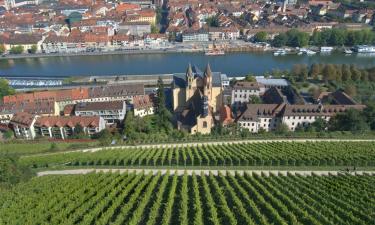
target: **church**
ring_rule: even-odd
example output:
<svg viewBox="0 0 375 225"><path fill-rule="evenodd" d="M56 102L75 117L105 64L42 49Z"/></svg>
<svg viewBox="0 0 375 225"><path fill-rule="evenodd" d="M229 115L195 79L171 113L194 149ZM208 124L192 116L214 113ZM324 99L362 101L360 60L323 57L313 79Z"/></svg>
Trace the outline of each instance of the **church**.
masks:
<svg viewBox="0 0 375 225"><path fill-rule="evenodd" d="M177 123L177 128L181 130L185 130L192 134L198 133L205 134L209 134L215 123L215 116L218 115L223 103L222 73L216 72L212 72L209 63L203 73L198 67L189 65L185 73L175 74L174 73L172 86L173 98L173 108Z"/></svg>

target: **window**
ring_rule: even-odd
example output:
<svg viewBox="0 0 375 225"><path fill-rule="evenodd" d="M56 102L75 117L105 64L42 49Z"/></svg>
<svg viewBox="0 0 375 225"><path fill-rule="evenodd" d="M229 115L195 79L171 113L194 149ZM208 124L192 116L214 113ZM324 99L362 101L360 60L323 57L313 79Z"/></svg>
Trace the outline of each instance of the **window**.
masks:
<svg viewBox="0 0 375 225"><path fill-rule="evenodd" d="M204 121L203 124L203 128L207 128L207 126L208 126L206 121Z"/></svg>

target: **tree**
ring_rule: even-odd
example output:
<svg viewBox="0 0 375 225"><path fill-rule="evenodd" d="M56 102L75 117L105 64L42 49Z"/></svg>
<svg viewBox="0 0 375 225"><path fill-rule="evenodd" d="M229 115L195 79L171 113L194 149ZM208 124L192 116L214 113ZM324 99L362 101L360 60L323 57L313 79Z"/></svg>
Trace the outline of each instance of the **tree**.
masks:
<svg viewBox="0 0 375 225"><path fill-rule="evenodd" d="M318 76L321 74L322 70L320 64L315 63L310 67L309 76L312 77L314 79L318 79Z"/></svg>
<svg viewBox="0 0 375 225"><path fill-rule="evenodd" d="M135 131L135 122L134 115L133 111L128 111L130 112L127 112L124 122L124 125L123 134L127 136L128 138L132 136Z"/></svg>
<svg viewBox="0 0 375 225"><path fill-rule="evenodd" d="M361 78L361 72L356 66L352 64L350 67L351 72L352 76L351 77L353 81L359 81Z"/></svg>
<svg viewBox="0 0 375 225"><path fill-rule="evenodd" d="M352 97L356 96L357 92L357 90L355 86L353 85L349 85L351 84L347 85L346 86L344 90L345 93Z"/></svg>
<svg viewBox="0 0 375 225"><path fill-rule="evenodd" d="M152 24L151 27L151 32L152 34L156 34L159 33L159 30L156 25Z"/></svg>
<svg viewBox="0 0 375 225"><path fill-rule="evenodd" d="M321 118L317 118L313 123L311 123L308 129L311 127L313 131L319 132L324 131L326 130L327 126L327 121Z"/></svg>
<svg viewBox="0 0 375 225"><path fill-rule="evenodd" d="M329 81L335 80L336 74L336 70L335 66L331 64L326 64L322 72L323 76L323 80L327 83Z"/></svg>
<svg viewBox="0 0 375 225"><path fill-rule="evenodd" d="M370 129L363 115L359 110L353 109L349 109L344 113L340 113L330 119L329 124L328 123L329 130L336 131L343 131L362 132Z"/></svg>
<svg viewBox="0 0 375 225"><path fill-rule="evenodd" d="M157 94L157 105L156 103L157 109L156 111L157 119L156 123L159 130L160 131L166 131L167 133L172 129L172 125L170 121L171 121L172 115L169 111L166 106L166 102L164 85L163 81L161 77L158 78L157 87L158 85Z"/></svg>
<svg viewBox="0 0 375 225"><path fill-rule="evenodd" d="M257 32L254 36L254 41L259 42L266 42L267 40L267 33L264 31L259 31L261 32Z"/></svg>
<svg viewBox="0 0 375 225"><path fill-rule="evenodd" d="M206 20L206 22L209 26L214 27L219 27L219 21L217 16L211 16L213 17L208 17Z"/></svg>
<svg viewBox="0 0 375 225"><path fill-rule="evenodd" d="M371 102L371 103L367 105L363 112L364 117L371 130L375 130L375 103Z"/></svg>
<svg viewBox="0 0 375 225"><path fill-rule="evenodd" d="M28 49L28 52L31 54L35 54L37 50L37 45L32 45L30 49Z"/></svg>
<svg viewBox="0 0 375 225"><path fill-rule="evenodd" d="M99 133L95 135L95 138L99 140L100 145L105 146L107 146L111 144L113 140L113 136L109 130L107 129L105 129L99 132Z"/></svg>
<svg viewBox="0 0 375 225"><path fill-rule="evenodd" d="M288 40L288 38L286 34L285 33L281 33L281 34L276 35L272 41L272 45L275 47L280 47L285 46Z"/></svg>
<svg viewBox="0 0 375 225"><path fill-rule="evenodd" d="M16 46L14 46L10 49L10 53L13 54L20 54L24 52L24 47L20 45Z"/></svg>
<svg viewBox="0 0 375 225"><path fill-rule="evenodd" d="M32 171L27 167L21 166L18 161L18 158L14 156L8 155L1 155L0 158L0 186L3 187L8 187L16 184L20 182L25 181L29 179L34 175Z"/></svg>
<svg viewBox="0 0 375 225"><path fill-rule="evenodd" d="M261 104L262 102L259 96L254 95L250 97L249 103L254 104Z"/></svg>
<svg viewBox="0 0 375 225"><path fill-rule="evenodd" d="M350 68L347 64L343 64L342 67L342 80L345 81L350 81L352 76L352 74Z"/></svg>
<svg viewBox="0 0 375 225"><path fill-rule="evenodd" d="M7 80L5 79L0 78L0 98L1 100L4 96L11 95L15 94L15 90L9 86L9 84Z"/></svg>
<svg viewBox="0 0 375 225"><path fill-rule="evenodd" d="M250 74L245 77L245 81L252 82L256 82L255 76L252 74Z"/></svg>
<svg viewBox="0 0 375 225"><path fill-rule="evenodd" d="M14 136L14 134L12 130L7 130L7 131L3 133L3 138L7 140L12 139Z"/></svg>
<svg viewBox="0 0 375 225"><path fill-rule="evenodd" d="M275 132L277 134L285 134L289 132L289 127L284 123L279 123L276 125Z"/></svg>
<svg viewBox="0 0 375 225"><path fill-rule="evenodd" d="M0 44L0 54L4 54L6 49L5 50L5 46L2 44Z"/></svg>
<svg viewBox="0 0 375 225"><path fill-rule="evenodd" d="M74 128L72 138L75 139L80 139L87 138L87 136L85 132L83 127L78 123L77 123Z"/></svg>

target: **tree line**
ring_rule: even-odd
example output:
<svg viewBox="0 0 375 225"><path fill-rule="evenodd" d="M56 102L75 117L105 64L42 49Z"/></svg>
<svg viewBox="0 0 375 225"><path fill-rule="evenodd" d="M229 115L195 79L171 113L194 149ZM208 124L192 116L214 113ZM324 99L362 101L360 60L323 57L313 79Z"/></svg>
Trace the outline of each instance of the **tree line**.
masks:
<svg viewBox="0 0 375 225"><path fill-rule="evenodd" d="M294 47L304 47L308 45L317 46L348 46L363 45L367 44L370 45L375 43L375 32L369 29L365 29L354 31L344 29L336 28L331 29L325 29L321 31L314 31L312 35L306 32L299 31L298 29L292 29L286 32L277 35L269 42L275 47L281 47L285 46ZM260 32L255 35L255 41L267 41L267 40L264 34L266 32Z"/></svg>

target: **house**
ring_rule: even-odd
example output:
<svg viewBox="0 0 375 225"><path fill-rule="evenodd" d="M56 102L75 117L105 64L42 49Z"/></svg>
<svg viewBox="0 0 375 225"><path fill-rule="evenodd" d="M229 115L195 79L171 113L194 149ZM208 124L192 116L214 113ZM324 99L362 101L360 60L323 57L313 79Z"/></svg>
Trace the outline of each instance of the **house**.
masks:
<svg viewBox="0 0 375 225"><path fill-rule="evenodd" d="M154 103L152 99L149 95L140 95L138 96L134 96L132 100L134 112L134 116L143 117L148 115L152 115L156 112L155 111Z"/></svg>
<svg viewBox="0 0 375 225"><path fill-rule="evenodd" d="M252 96L256 96L258 97L262 95L265 91L265 87L264 85L257 82L239 81L234 84L234 85L232 89L232 94L231 103L232 105L237 104L248 103L251 99Z"/></svg>
<svg viewBox="0 0 375 225"><path fill-rule="evenodd" d="M10 51L13 47L20 46L24 47L23 48L24 52L26 52L31 49L32 49L33 45L37 47L37 52L38 50L39 52L42 41L43 40L41 35L37 34L11 34L5 33L1 35L0 36L0 44L4 45L6 51Z"/></svg>
<svg viewBox="0 0 375 225"><path fill-rule="evenodd" d="M256 76L256 81L261 84L264 85L265 88L268 89L272 87L275 87L281 89L287 88L290 84L289 83L286 79L278 78L266 78L263 76Z"/></svg>
<svg viewBox="0 0 375 225"><path fill-rule="evenodd" d="M123 121L125 117L126 111L126 105L125 101L113 101L111 102L85 102L77 103L74 110L76 116L99 116L103 118L107 124L110 124L119 123Z"/></svg>
<svg viewBox="0 0 375 225"><path fill-rule="evenodd" d="M209 41L209 33L203 29L196 30L192 29L188 29L182 33L182 38L183 42L205 42Z"/></svg>
<svg viewBox="0 0 375 225"><path fill-rule="evenodd" d="M128 21L119 24L118 29L119 32L122 32L126 30L130 35L141 36L151 33L151 25L149 22L139 21L134 21L130 22Z"/></svg>
<svg viewBox="0 0 375 225"><path fill-rule="evenodd" d="M38 117L33 125L36 135L44 137L54 138L59 139L66 139L74 135L75 130L77 126L80 126L85 134L91 136L105 129L105 121L102 117L98 116L82 116L84 117L76 116L53 116L51 117Z"/></svg>
<svg viewBox="0 0 375 225"><path fill-rule="evenodd" d="M34 127L35 121L36 123L37 116L24 112L17 112L12 118L9 125L13 130L15 134L16 138L25 139L29 140L33 139L37 136L36 135Z"/></svg>
<svg viewBox="0 0 375 225"><path fill-rule="evenodd" d="M266 131L270 131L274 130L279 122L279 115L281 111L285 104L248 104L245 111L241 115L238 119L238 123L239 127L246 129L253 133L257 133L262 129Z"/></svg>
<svg viewBox="0 0 375 225"><path fill-rule="evenodd" d="M185 130L193 134L198 133L207 134L211 132L211 129L214 125L214 114L219 111L222 105L222 90L221 77L220 73L213 73L209 65L208 64L204 72L200 71L197 67L189 65L186 74L175 74L173 80L172 86L173 100L173 107L176 117L178 129Z"/></svg>

